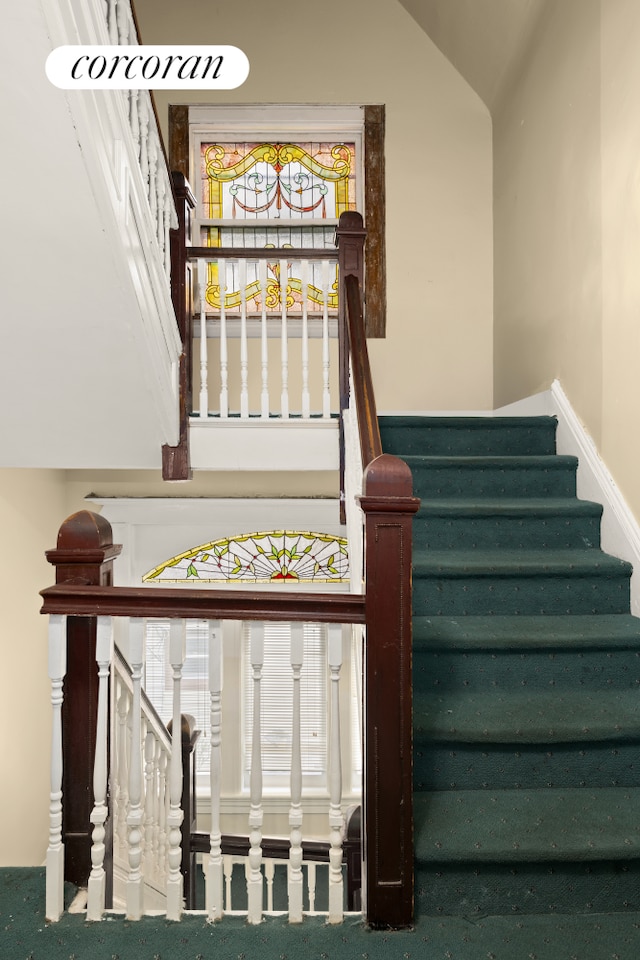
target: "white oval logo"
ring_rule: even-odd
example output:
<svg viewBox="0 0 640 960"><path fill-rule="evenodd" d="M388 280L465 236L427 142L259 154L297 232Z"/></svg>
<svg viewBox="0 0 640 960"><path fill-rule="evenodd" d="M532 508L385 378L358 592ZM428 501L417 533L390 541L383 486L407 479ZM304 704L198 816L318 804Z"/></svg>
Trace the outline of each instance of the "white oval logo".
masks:
<svg viewBox="0 0 640 960"><path fill-rule="evenodd" d="M47 77L52 84L63 89L233 89L245 82L249 73L249 61L243 51L234 46L140 45L64 45L53 50L47 58L45 68Z"/></svg>

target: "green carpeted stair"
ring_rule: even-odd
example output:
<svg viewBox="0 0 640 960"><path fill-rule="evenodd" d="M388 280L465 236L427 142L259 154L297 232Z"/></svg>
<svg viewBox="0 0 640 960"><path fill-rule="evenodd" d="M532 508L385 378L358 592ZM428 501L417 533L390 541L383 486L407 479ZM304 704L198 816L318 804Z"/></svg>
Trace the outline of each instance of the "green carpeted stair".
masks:
<svg viewBox="0 0 640 960"><path fill-rule="evenodd" d="M415 493L423 502L414 522L414 772L416 828L416 908L418 915L615 912L640 909L640 621L629 615L630 565L600 550L601 506L576 499L576 459L555 454L555 418L453 418L381 417L380 424L384 451L403 457L412 469Z"/></svg>

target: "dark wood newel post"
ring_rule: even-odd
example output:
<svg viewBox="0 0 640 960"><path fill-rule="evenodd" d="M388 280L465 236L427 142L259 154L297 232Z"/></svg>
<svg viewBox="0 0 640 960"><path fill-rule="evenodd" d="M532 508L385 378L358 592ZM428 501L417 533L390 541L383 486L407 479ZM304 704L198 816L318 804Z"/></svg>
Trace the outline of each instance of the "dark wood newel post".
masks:
<svg viewBox="0 0 640 960"><path fill-rule="evenodd" d="M95 749L98 688L98 674L96 662L96 617L71 617L67 617L67 671L64 683L64 698L62 710L63 742L63 841L65 845L65 880L85 887L91 867L91 814L93 806L93 770ZM59 530L56 548L46 552L47 560L56 567L56 584L66 583L111 586L113 581L112 568L114 559L121 551L121 546L113 544L111 526L105 518L89 511L81 511L66 519ZM111 863L111 857L105 857L105 866ZM106 892L110 902L109 886ZM106 842L111 842L108 832Z"/></svg>
<svg viewBox="0 0 640 960"><path fill-rule="evenodd" d="M187 249L191 242L191 211L195 206L196 201L186 177L181 173L174 172L172 176L177 207L178 228L170 232L171 270L171 294L182 343L179 373L179 442L177 446L164 445L162 449L162 479L170 481L187 480L191 478L188 429L188 415L191 408L192 386L192 315L191 292L191 267L187 260Z"/></svg>
<svg viewBox="0 0 640 960"><path fill-rule="evenodd" d="M412 495L412 477L408 466L398 458L383 453L372 461L365 471L361 505L365 515L366 610L365 681L364 857L366 870L365 915L371 927L408 927L413 921L413 803L412 780L412 519L421 502Z"/></svg>
<svg viewBox="0 0 640 960"><path fill-rule="evenodd" d="M364 291L364 247L366 236L362 215L356 211L346 211L341 214L336 233L336 245L338 249L339 289L339 307L338 330L339 352L339 391L340 413L339 427L340 461L340 522L345 524L345 489L344 474L345 468L344 431L342 414L349 404L349 339L347 327L346 300L344 279L349 273L358 277L360 290Z"/></svg>

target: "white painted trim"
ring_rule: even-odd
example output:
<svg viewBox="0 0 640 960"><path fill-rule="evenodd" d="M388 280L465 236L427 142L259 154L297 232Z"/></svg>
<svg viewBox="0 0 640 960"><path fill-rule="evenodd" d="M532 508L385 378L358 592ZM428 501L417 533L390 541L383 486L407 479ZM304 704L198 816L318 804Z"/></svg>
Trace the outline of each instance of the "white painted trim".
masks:
<svg viewBox="0 0 640 960"><path fill-rule="evenodd" d="M555 379L550 390L558 419L557 446L558 453L578 456L579 462L577 480L577 490L579 498L593 500L603 504L603 512L601 532L602 547L606 552L633 564L634 570L631 580L631 612L636 616L640 615L640 527L598 452L595 444L573 409L559 381Z"/></svg>
<svg viewBox="0 0 640 960"><path fill-rule="evenodd" d="M499 408L493 412L493 416L499 417L504 416L552 416L557 414L550 389L519 400Z"/></svg>
<svg viewBox="0 0 640 960"><path fill-rule="evenodd" d="M305 528L344 536L344 528L339 523L338 499L318 498L177 498L155 498L95 497L91 496L86 501L101 506L101 512L110 523L129 523L142 526L149 525L176 526L194 523L206 524L219 523L222 517L225 528L237 532L257 531L263 523L273 521L278 529L283 529L282 524L292 529Z"/></svg>
<svg viewBox="0 0 640 960"><path fill-rule="evenodd" d="M189 105L189 121L192 126L209 131L214 127L219 138L228 133L247 135L260 132L279 133L301 132L308 133L309 129L326 134L334 132L341 134L361 131L364 123L364 108L360 105L293 104L267 104L215 105Z"/></svg>
<svg viewBox="0 0 640 960"><path fill-rule="evenodd" d="M286 420L274 419L266 422L210 419L205 421L194 417L189 420L191 463L194 470L249 471L334 471L339 469L338 419L304 421L299 418Z"/></svg>

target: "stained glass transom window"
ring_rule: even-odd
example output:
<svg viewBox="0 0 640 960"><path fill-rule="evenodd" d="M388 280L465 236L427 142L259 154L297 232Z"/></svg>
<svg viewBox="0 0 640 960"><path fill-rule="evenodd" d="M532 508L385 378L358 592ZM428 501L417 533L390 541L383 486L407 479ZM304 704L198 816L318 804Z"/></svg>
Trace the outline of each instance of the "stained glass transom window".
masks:
<svg viewBox="0 0 640 960"><path fill-rule="evenodd" d="M201 244L207 246L272 248L279 251L289 248L326 248L335 252L334 237L335 226L342 212L356 209L356 148L354 142L219 142L201 141L200 146L200 202ZM259 314L264 306L268 313L278 314L281 310L284 295L288 313L300 312L306 299L308 312L337 311L337 267L312 262L305 268L308 274L303 277L301 263L275 260L267 263L263 276L257 263L247 262L245 267L233 262L209 265L205 300L214 312L220 310L224 287L224 308L232 313L240 309L242 282L238 273L246 269L244 292L248 313ZM284 267L287 276L280 276Z"/></svg>
<svg viewBox="0 0 640 960"><path fill-rule="evenodd" d="M170 559L147 573L142 580L146 582L217 582L246 581L259 583L294 582L340 582L348 579L349 565L346 539L322 533L291 531L271 531L255 533L220 539L194 548Z"/></svg>
<svg viewBox="0 0 640 960"><path fill-rule="evenodd" d="M204 216L211 220L287 220L292 225L305 220L338 219L343 211L355 209L355 143L275 143L271 142L215 143L202 142L201 147L201 196ZM215 231L209 234L212 246L220 236Z"/></svg>

